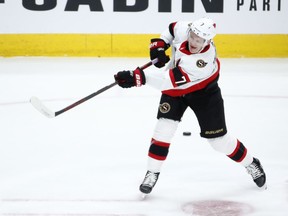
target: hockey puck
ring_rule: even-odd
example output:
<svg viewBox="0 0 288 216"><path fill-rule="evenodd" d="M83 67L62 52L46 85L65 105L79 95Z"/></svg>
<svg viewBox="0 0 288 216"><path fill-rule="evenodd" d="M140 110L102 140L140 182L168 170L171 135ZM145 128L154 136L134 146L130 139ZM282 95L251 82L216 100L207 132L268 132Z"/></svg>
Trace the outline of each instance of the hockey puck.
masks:
<svg viewBox="0 0 288 216"><path fill-rule="evenodd" d="M184 133L183 131L183 136L190 136L191 134L191 132L185 131Z"/></svg>

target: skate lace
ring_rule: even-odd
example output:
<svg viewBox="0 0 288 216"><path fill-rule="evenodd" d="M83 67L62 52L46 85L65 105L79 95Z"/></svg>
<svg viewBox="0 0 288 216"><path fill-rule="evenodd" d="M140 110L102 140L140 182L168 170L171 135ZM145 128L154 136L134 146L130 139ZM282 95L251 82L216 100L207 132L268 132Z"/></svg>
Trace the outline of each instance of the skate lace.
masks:
<svg viewBox="0 0 288 216"><path fill-rule="evenodd" d="M257 164L253 163L247 167L246 168L246 169L249 175L250 174L254 180L262 176L263 174L260 169L260 168Z"/></svg>
<svg viewBox="0 0 288 216"><path fill-rule="evenodd" d="M157 175L154 173L150 172L148 173L147 173L143 182L143 185L146 185L153 186L157 180Z"/></svg>

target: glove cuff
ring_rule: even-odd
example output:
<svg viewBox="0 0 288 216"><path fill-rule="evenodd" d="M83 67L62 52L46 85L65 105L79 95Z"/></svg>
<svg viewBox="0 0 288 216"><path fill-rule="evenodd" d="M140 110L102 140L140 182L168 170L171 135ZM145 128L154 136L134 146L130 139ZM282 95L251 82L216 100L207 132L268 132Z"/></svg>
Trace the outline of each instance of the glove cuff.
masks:
<svg viewBox="0 0 288 216"><path fill-rule="evenodd" d="M151 51L153 49L164 48L164 52L165 51L170 47L170 45L166 43L163 39L159 38L154 38L152 39L151 40L150 47Z"/></svg>
<svg viewBox="0 0 288 216"><path fill-rule="evenodd" d="M134 74L135 86L138 87L142 87L140 86L145 85L146 81L146 78L144 73L143 70L142 70L138 67L134 70Z"/></svg>

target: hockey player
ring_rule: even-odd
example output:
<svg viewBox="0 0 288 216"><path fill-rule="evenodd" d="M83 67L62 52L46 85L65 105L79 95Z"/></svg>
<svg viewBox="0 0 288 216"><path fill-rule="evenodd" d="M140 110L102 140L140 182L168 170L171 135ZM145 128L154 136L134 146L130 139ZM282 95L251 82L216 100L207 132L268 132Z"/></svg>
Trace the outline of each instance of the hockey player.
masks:
<svg viewBox="0 0 288 216"><path fill-rule="evenodd" d="M220 63L217 57L215 45L212 40L216 33L216 24L209 18L201 18L192 22L185 22L181 21L170 24L168 28L162 33L160 38L151 39L150 50L150 55L151 59L158 58L158 62L154 65L158 68L162 68L169 62L169 58L165 52L170 46L172 49L172 55L171 60L168 66L168 70L161 72L157 75L145 72L139 68L133 71L120 71L114 77L120 87L127 88L148 84L160 89L162 93L157 117L158 121L156 125L149 149L148 157L147 172L140 187L140 191L145 194L149 194L157 182L161 169L161 167L167 156L172 138L183 115L188 107L193 110L198 120L201 131L200 136L207 139L208 143L217 151L221 152L228 156L229 158L245 167L258 187L266 189L266 177L263 169L258 159L251 156L244 144L229 134L226 127L223 101L220 89L217 82L219 77L220 67Z"/></svg>

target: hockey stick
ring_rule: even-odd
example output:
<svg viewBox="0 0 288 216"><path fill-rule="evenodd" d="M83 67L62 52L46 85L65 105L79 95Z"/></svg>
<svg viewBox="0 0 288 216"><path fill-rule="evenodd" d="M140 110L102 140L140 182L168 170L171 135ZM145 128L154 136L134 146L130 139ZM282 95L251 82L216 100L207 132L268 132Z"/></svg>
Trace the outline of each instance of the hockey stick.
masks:
<svg viewBox="0 0 288 216"><path fill-rule="evenodd" d="M41 113L46 116L46 117L51 118L55 117L75 107L92 98L100 94L118 84L117 83L116 81L112 83L87 96L68 106L60 110L55 112L51 110L42 103L41 100L36 97L35 96L31 97L30 102L34 107L36 109ZM154 59L142 66L140 68L143 70L154 64L158 62L158 58Z"/></svg>

